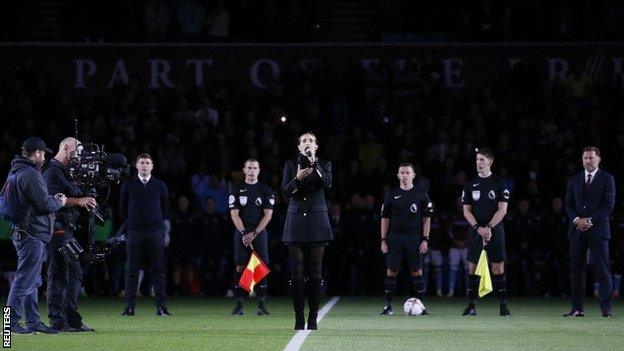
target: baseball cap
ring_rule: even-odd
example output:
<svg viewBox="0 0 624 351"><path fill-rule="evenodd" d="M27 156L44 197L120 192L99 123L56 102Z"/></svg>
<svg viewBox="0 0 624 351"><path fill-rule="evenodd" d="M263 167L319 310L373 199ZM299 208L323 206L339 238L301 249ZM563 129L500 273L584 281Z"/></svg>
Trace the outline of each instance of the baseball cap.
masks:
<svg viewBox="0 0 624 351"><path fill-rule="evenodd" d="M52 153L53 151L49 148L47 147L45 143L41 138L35 136L27 138L24 142L23 141L22 148L26 151L31 151L42 150L48 153Z"/></svg>

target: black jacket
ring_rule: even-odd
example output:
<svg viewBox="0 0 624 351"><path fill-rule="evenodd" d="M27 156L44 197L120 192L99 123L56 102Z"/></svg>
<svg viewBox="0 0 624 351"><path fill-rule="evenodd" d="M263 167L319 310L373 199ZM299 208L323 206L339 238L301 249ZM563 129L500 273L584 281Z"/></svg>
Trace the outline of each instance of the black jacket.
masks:
<svg viewBox="0 0 624 351"><path fill-rule="evenodd" d="M17 155L11 164L11 173L19 172L16 178L20 203L25 209L25 216L23 220L17 227L32 236L47 243L51 239L55 217L54 212L58 211L61 207L61 202L49 194L43 178L35 163L27 158Z"/></svg>
<svg viewBox="0 0 624 351"><path fill-rule="evenodd" d="M282 186L282 191L285 198L289 200L282 241L288 243L305 243L322 242L332 240L332 233L326 206L324 191L330 188L332 183L331 162L319 159L312 174L302 181L296 180L297 164L297 159L292 159L287 161L284 167Z"/></svg>
<svg viewBox="0 0 624 351"><path fill-rule="evenodd" d="M46 183L49 194L53 196L57 193L62 193L71 198L76 198L84 196L80 188L70 182L69 177L69 168L57 160L53 158L43 167L43 177ZM78 217L78 208L74 206L61 208L56 214L56 219L54 225L55 229L64 229L75 230L76 225L76 221Z"/></svg>
<svg viewBox="0 0 624 351"><path fill-rule="evenodd" d="M609 217L614 208L616 195L616 190L613 175L599 169L596 174L589 187L589 192L584 195L585 178L583 171L570 177L567 188L565 203L566 212L570 221L568 235L568 239L575 239L580 237L582 233L576 229L572 222L576 217L591 217L594 225L586 232L588 238L600 240L610 239L610 232Z"/></svg>

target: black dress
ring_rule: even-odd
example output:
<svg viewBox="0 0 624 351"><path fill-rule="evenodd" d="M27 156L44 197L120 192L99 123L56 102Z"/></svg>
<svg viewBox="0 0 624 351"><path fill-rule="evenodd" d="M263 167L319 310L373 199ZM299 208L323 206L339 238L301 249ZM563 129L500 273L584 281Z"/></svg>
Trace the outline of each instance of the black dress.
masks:
<svg viewBox="0 0 624 351"><path fill-rule="evenodd" d="M289 201L282 240L287 245L299 245L326 246L333 237L328 215L324 191L330 188L332 183L331 162L324 160L318 159L313 172L308 177L301 181L296 179L297 165L297 159L291 159L286 162L283 173L282 190L284 197Z"/></svg>

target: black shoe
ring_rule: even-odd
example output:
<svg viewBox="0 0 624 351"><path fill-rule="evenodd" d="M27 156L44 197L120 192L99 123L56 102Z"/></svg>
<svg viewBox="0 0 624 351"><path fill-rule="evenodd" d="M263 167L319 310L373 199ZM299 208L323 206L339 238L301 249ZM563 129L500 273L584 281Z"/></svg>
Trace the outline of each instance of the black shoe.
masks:
<svg viewBox="0 0 624 351"><path fill-rule="evenodd" d="M243 308L242 304L237 304L233 310L232 310L231 314L234 315L243 315Z"/></svg>
<svg viewBox="0 0 624 351"><path fill-rule="evenodd" d="M604 311L603 313L602 311L602 316L606 318L608 318L612 317L612 315L610 311Z"/></svg>
<svg viewBox="0 0 624 351"><path fill-rule="evenodd" d="M294 330L304 330L305 328L305 321L302 316L301 318L296 318L295 324L294 326Z"/></svg>
<svg viewBox="0 0 624 351"><path fill-rule="evenodd" d="M258 304L257 315L263 315L267 316L270 315L270 314L264 305L265 304L260 304L259 306Z"/></svg>
<svg viewBox="0 0 624 351"><path fill-rule="evenodd" d="M477 314L475 307L469 306L463 311L462 316L476 316Z"/></svg>
<svg viewBox="0 0 624 351"><path fill-rule="evenodd" d="M308 330L317 330L318 328L317 323L317 319L315 318L310 319L309 317L307 327Z"/></svg>
<svg viewBox="0 0 624 351"><path fill-rule="evenodd" d="M22 334L31 334L35 332L32 329L25 327L22 325L18 323L19 324L14 324L10 326L11 333Z"/></svg>
<svg viewBox="0 0 624 351"><path fill-rule="evenodd" d="M66 333L70 333L79 332L79 329L72 327L68 325L64 325L62 326L56 327L54 328L60 331L58 332Z"/></svg>
<svg viewBox="0 0 624 351"><path fill-rule="evenodd" d="M392 307L390 305L386 305L383 309L380 315L391 316L393 313Z"/></svg>
<svg viewBox="0 0 624 351"><path fill-rule="evenodd" d="M563 315L563 317L584 317L584 312L581 310L573 309L568 313Z"/></svg>
<svg viewBox="0 0 624 351"><path fill-rule="evenodd" d="M423 310L421 314L421 316L427 316L430 314L425 310Z"/></svg>
<svg viewBox="0 0 624 351"><path fill-rule="evenodd" d="M133 308L126 307L122 313L122 316L134 316L135 314L135 309Z"/></svg>
<svg viewBox="0 0 624 351"><path fill-rule="evenodd" d="M499 311L500 316L511 316L510 312L506 304L501 304L500 307L500 313Z"/></svg>
<svg viewBox="0 0 624 351"><path fill-rule="evenodd" d="M160 307L157 307L156 315L159 316L171 316L171 315L168 311L166 307L162 306L158 306Z"/></svg>
<svg viewBox="0 0 624 351"><path fill-rule="evenodd" d="M28 326L28 330L29 329L34 332L48 334L58 334L59 332L58 330L51 328L47 326L42 322L39 322L39 323L33 326Z"/></svg>
<svg viewBox="0 0 624 351"><path fill-rule="evenodd" d="M76 328L75 329L80 332L95 332L95 329L89 327L84 324L83 324Z"/></svg>

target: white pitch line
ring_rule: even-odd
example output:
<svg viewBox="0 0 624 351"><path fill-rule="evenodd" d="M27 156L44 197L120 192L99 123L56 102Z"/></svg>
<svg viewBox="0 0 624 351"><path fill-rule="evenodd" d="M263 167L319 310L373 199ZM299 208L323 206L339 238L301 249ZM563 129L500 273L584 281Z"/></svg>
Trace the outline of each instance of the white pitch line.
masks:
<svg viewBox="0 0 624 351"><path fill-rule="evenodd" d="M309 334L310 334L311 330L299 330L293 337L283 350L286 351L298 351L301 347ZM317 323L319 323L322 319L331 309L338 302L340 298L339 296L334 296L321 308L318 314Z"/></svg>

